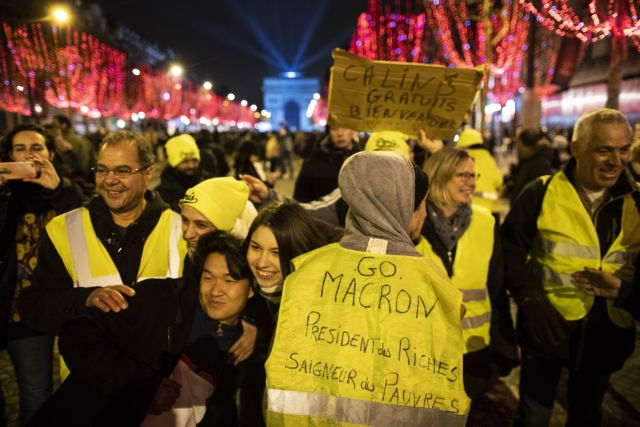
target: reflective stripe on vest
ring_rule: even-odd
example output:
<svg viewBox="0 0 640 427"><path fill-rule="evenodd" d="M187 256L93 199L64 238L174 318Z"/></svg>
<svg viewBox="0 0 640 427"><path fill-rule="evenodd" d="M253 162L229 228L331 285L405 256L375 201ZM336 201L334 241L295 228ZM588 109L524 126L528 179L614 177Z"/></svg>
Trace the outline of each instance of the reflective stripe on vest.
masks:
<svg viewBox="0 0 640 427"><path fill-rule="evenodd" d="M333 243L292 260L296 269L285 280L273 345L266 364L268 399L268 425L347 425L359 424L383 426L400 425L465 425L470 400L464 391L462 365L464 346L461 324L462 296L433 263L425 258L354 251Z"/></svg>
<svg viewBox="0 0 640 427"><path fill-rule="evenodd" d="M563 172L558 172L548 185L537 222L538 234L531 254L542 267L544 286L547 296L556 309L568 320L578 320L586 316L593 304L594 297L583 292L572 284L571 274L589 267L611 273L625 280L630 280L634 275L636 259L640 250L640 220L633 200L630 195L624 196L622 205L621 232L614 240L606 254L601 258L599 238L594 224L574 187ZM630 327L634 324L631 315L626 311L613 306L613 301L609 299L607 305L610 319L619 327Z"/></svg>
<svg viewBox="0 0 640 427"><path fill-rule="evenodd" d="M494 243L495 220L488 210L484 207L472 204L471 223L458 242L456 248L456 253L451 280L452 284L463 292L463 302L466 309L465 315L462 321L463 335L466 346L466 353L479 350L489 345L490 340L491 304L487 289L487 280ZM423 236L416 249L444 269L444 265L441 259L433 250L428 241Z"/></svg>
<svg viewBox="0 0 640 427"><path fill-rule="evenodd" d="M105 286L123 283L121 278L107 250L95 234L89 212L86 208L79 208L54 219L46 229L76 287L86 287ZM167 209L161 215L156 225L145 241L138 271L137 281L153 278L176 278L182 275L182 262L186 253L186 244L181 237L181 220L179 214Z"/></svg>
<svg viewBox="0 0 640 427"><path fill-rule="evenodd" d="M465 426L467 416L436 410L425 410L421 408L371 402L316 393L272 389L268 389L267 398L270 414L268 414L268 425L286 425L284 418L290 417L292 426L302 425L295 421L301 421L309 417L315 417L318 421L322 419L358 425L377 426L385 427L390 425L406 427L423 426ZM300 420L295 420L296 416L300 416Z"/></svg>
<svg viewBox="0 0 640 427"><path fill-rule="evenodd" d="M485 289L461 289L463 296L463 302L480 301L485 301L488 297L488 291Z"/></svg>

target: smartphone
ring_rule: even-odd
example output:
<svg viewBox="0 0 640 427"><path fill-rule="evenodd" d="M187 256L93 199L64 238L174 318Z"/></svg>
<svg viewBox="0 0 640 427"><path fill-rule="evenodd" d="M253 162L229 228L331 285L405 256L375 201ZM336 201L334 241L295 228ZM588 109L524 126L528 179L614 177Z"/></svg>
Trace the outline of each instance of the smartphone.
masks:
<svg viewBox="0 0 640 427"><path fill-rule="evenodd" d="M23 162L0 162L0 175L8 180L38 178L40 177L40 169L39 165L32 161L27 161Z"/></svg>

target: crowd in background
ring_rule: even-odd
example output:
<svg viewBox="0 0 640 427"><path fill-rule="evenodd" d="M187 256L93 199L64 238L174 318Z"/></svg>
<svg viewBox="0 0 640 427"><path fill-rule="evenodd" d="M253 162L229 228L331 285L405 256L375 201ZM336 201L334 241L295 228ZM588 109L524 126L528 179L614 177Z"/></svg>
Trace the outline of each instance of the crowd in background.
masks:
<svg viewBox="0 0 640 427"><path fill-rule="evenodd" d="M0 176L0 241L2 246L0 303L2 346L9 351L19 385L21 426L33 419L38 426L69 409L85 416L77 426L92 418L97 424L120 423L119 413L104 420L105 408L128 408L123 412L142 422L134 402L158 417L170 409L180 393L173 364L156 369L153 350L166 344L146 318L144 305L162 308L168 318L158 322L177 328L170 353L199 365L203 353L230 354L233 369L207 368L216 379L216 392L206 402L207 414L201 425L263 425L262 396L265 390L264 364L274 340L284 283L294 258L333 242L358 247L353 232L354 220L347 208L356 202L349 186L338 180L345 163L382 136L399 145L397 150L414 165L410 213L422 212L426 219L410 237L417 251L437 264L438 271L463 293L469 327L463 320L465 393L472 399L468 425L481 425L475 403L500 378L522 363L528 369L516 425L546 425L555 394L556 377L536 389L535 378L574 361L573 337L567 350L556 344L574 336L580 316L563 312L561 302L551 301L564 317L552 322L536 318L554 310L542 294L509 284L519 274L540 279L542 274L525 261L538 230L552 229L553 219L543 215L551 210L548 198L561 199L574 175L588 183L588 175L570 149L574 130L519 129L513 137L497 143L468 127L453 141L435 141L422 134L415 138L369 135L338 127L318 134L292 131L284 124L269 133L200 131L169 136L155 128L129 133L100 131L90 135L78 135L68 117L56 116L46 126L20 125L5 132L0 149L1 162L34 160L41 170L38 179L8 181ZM130 286L142 272L128 257L145 259L148 241L164 222L179 221L182 238L186 241L183 270L168 277L175 281L160 294L153 294L160 286L152 281L134 291ZM56 258L61 246L73 254L69 214L84 206L88 210L79 227L86 232L104 243L122 282L122 288L78 288L82 278L74 256ZM609 187L618 191L619 176L640 181L640 134L636 127L635 140L628 148L602 176L615 181L577 192L591 209L586 222L602 209L618 221L622 207L612 205ZM569 405L597 404L580 418L575 407L570 408L569 425L599 425L599 406L610 374L622 365L618 357L597 379L576 376ZM244 286L231 322L225 322L205 295L199 300L205 312L194 306L207 277L221 274ZM135 347L136 357L149 363L115 370L100 369L92 362L109 363L110 340ZM52 399L53 336L60 335L72 374ZM590 270L572 280L585 282L585 294L595 295L599 321L606 317L606 298L617 301L623 296L605 297L594 290L594 279ZM603 258L611 246L624 253L615 237L626 224L598 231ZM618 285L633 305L621 307L637 316L637 293L623 284L638 279L637 271ZM384 186L358 175L358 192L385 193ZM568 274L550 260L558 253L533 253L548 270ZM292 198L277 194L274 188L279 180L295 180ZM83 393L104 406L67 406ZM58 298L55 289L32 284L59 280L66 296ZM194 317L186 328L175 324L175 312ZM131 153L121 148L134 134L142 139ZM519 306L518 328L511 317L510 300ZM137 324L139 335L125 335L116 331ZM155 371L165 374L161 383L145 384ZM140 379L140 389L122 390L132 378ZM215 327L214 342L196 340ZM409 170L396 159L389 164L401 174ZM51 220L63 213L68 218L66 227ZM389 218L365 216L367 221L386 223ZM530 327L531 323L550 325L544 332ZM624 205L625 215L634 215L632 205ZM159 178L158 185L150 189L154 172ZM515 206L502 227L508 205ZM227 365L226 356L219 356L218 365ZM480 281L464 275L473 270ZM562 244L549 234L550 245ZM185 287L179 277L196 285ZM90 385L103 380L104 389ZM155 251L165 250L159 239ZM538 178L552 176L551 184ZM183 216L172 220L170 211ZM105 321L100 310L112 315ZM418 179L425 170L424 184ZM213 206L224 200L222 209Z"/></svg>

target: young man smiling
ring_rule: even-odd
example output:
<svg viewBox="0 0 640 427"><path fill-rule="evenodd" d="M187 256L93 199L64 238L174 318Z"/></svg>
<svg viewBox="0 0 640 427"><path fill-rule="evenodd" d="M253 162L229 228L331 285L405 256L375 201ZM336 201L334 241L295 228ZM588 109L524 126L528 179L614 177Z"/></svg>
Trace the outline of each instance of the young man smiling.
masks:
<svg viewBox="0 0 640 427"><path fill-rule="evenodd" d="M135 284L137 295L128 299L131 307L120 313L102 313L94 311L75 317L63 326L60 337L60 351L69 363L71 374L35 417L33 425L48 425L85 426L194 425L199 422L208 426L235 425L237 417L234 395L245 371L243 366L232 366L229 351L242 332L240 317L248 299L252 294L250 283L251 273L242 250L242 239L217 230L202 236L195 254L186 264L183 279L152 279Z"/></svg>

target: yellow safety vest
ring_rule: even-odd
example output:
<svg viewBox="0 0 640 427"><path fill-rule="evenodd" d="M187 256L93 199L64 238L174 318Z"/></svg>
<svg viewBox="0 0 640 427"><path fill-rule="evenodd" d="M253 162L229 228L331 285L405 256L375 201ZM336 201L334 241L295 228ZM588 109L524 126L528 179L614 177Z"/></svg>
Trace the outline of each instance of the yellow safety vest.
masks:
<svg viewBox="0 0 640 427"><path fill-rule="evenodd" d="M123 284L120 274L106 249L95 233L88 210L82 207L53 218L46 227L47 232L74 283L74 287L91 287ZM183 262L187 249L181 231L181 217L176 213L168 209L162 213L158 222L145 242L138 272L138 281L153 278L177 278L182 276ZM60 374L63 382L69 374L69 370L61 356L60 358Z"/></svg>
<svg viewBox="0 0 640 427"><path fill-rule="evenodd" d="M424 258L363 252L346 249L337 244L331 244L294 259L295 270L285 281L273 347L266 363L268 412L267 421L270 426L366 425L379 426L464 426L470 402L463 388L462 369L464 347L461 324L461 293L452 287L446 275Z"/></svg>
<svg viewBox="0 0 640 427"><path fill-rule="evenodd" d="M56 217L50 221L46 228L49 236L73 281L75 287L90 287L123 284L121 277L107 250L96 235L87 209L82 207ZM181 277L184 257L186 253L186 242L182 239L181 228L181 217L176 213L168 209L162 213L158 222L145 242L137 277L138 281L151 278L174 278Z"/></svg>
<svg viewBox="0 0 640 427"><path fill-rule="evenodd" d="M467 353L479 350L488 346L490 342L491 304L487 288L487 281L494 243L494 231L495 219L485 207L472 205L472 211L471 222L468 228L457 243L456 256L453 265L452 284L463 293L463 303L466 309L465 315L462 320L463 336ZM444 269L444 265L438 255L434 252L430 243L423 237L415 248L426 257L437 263Z"/></svg>
<svg viewBox="0 0 640 427"><path fill-rule="evenodd" d="M604 257L601 257L600 245L596 229L575 188L562 171L554 176L545 193L540 214L537 221L538 233L532 255L542 267L544 275L543 282L547 297L566 320L579 320L586 316L593 304L594 297L583 292L571 283L571 274L589 267L611 273L625 280L631 280L634 276L636 259L640 250L640 218L631 195L624 196L622 211L621 232L614 240ZM632 327L634 323L631 314L624 310L614 307L612 300L607 300L608 313L612 322L621 327Z"/></svg>

